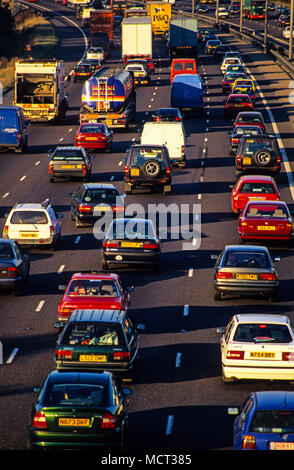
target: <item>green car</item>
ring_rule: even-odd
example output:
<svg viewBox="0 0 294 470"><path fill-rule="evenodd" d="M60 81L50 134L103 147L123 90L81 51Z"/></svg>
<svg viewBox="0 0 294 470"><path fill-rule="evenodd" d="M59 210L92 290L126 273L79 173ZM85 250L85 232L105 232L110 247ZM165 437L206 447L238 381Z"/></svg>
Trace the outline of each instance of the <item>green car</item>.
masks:
<svg viewBox="0 0 294 470"><path fill-rule="evenodd" d="M34 449L47 448L63 448L67 449L76 448L81 449L85 447L122 450L123 446L127 422L127 416L128 400L126 396L132 392L128 389L121 389L112 374L108 372L65 372L54 370L48 375L42 388L35 388L39 393L35 403L33 404L29 426L29 447Z"/></svg>

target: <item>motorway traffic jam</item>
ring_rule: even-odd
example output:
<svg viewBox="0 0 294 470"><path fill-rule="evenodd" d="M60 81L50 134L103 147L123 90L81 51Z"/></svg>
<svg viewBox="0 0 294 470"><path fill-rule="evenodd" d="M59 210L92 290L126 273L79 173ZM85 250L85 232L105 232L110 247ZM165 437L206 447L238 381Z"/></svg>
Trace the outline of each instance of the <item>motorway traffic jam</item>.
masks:
<svg viewBox="0 0 294 470"><path fill-rule="evenodd" d="M154 434L159 449L190 450L228 448L238 450L294 450L294 335L291 302L282 308L283 296L280 268L293 249L294 215L283 166L284 146L268 116L260 84L251 73L252 59L228 34L190 15L175 15L173 3L152 1L132 6L117 1L79 5L72 1L39 4L78 24L78 33L86 43L82 57L68 72L64 59L21 59L16 63L13 99L0 106L0 143L3 157L25 160L38 133L45 158L34 165L46 168L45 177L14 200L4 191L2 213L3 230L0 245L0 286L3 292L3 309L18 309L37 301L38 319L31 321L24 307L25 331L34 330L45 308L51 310L41 329L50 344L44 353L52 362L45 365L39 349L33 367L36 386L21 385L25 401L20 406L27 409L18 432L18 440L30 449L60 449L145 450L157 448L152 436L155 419L164 420L165 435L162 441ZM163 419L164 394L182 379L167 371L166 359L177 333L193 368L201 367L196 388L191 370L185 375L181 389L172 391L171 410ZM222 199L215 179L207 183L214 198L220 198L220 234L217 220L211 219L211 233L206 231L206 220L214 211L213 202L205 215L200 187L205 181L205 168L214 159L213 150L222 152L223 164L215 162L216 179L221 179L228 197ZM46 262L60 256L61 262L56 279L48 272L49 285L58 286L59 294L45 302ZM178 225L182 207L188 202L190 215L196 200L202 212L203 226L194 231L194 220L199 221L199 211L188 219L188 232ZM264 19L265 1L244 0L245 18ZM212 441L191 434L198 413L206 427L210 420ZM209 137L210 120L216 98L219 125L225 137ZM270 4L268 10L274 12L280 26L288 27L289 11ZM16 346L8 357L4 338L4 368L16 366L21 353ZM240 3L220 3L219 16L239 15ZM215 8L215 4L202 0L195 10L202 15ZM75 112L67 139L59 136L73 108ZM22 368L8 376L9 388L22 381ZM4 426L14 399L8 395L2 408ZM9 431L0 443L3 448L16 448ZM175 370L180 372L185 353L176 349ZM186 295L181 320L178 315L179 299ZM196 192L184 194L189 184L197 182ZM158 399L156 414L143 418ZM145 371L158 363L159 368L154 377ZM201 258L205 238L213 239ZM167 442L177 432L182 434L182 440ZM197 327L197 309L203 309L202 319ZM218 89L218 94L211 93L210 78ZM38 194L41 186L48 194L41 200ZM73 253L83 242L87 238L80 255ZM158 107L153 103L159 93L163 99ZM218 409L209 402L217 402L216 396L222 396ZM200 282L197 268L206 272ZM156 205L156 215L145 209ZM169 249L170 240L176 240L176 248ZM181 407L179 421L173 408ZM14 329L10 313L7 328ZM222 427L229 440L221 439ZM188 425L190 405L193 423ZM203 321L213 315L208 327ZM50 145L44 140L48 129ZM206 383L206 371L213 384ZM198 401L191 407L194 393ZM0 332L5 338L5 323ZM187 279L195 283L187 288ZM199 327L200 336L192 336ZM191 347L197 343L197 355ZM14 344L10 333L8 344Z"/></svg>

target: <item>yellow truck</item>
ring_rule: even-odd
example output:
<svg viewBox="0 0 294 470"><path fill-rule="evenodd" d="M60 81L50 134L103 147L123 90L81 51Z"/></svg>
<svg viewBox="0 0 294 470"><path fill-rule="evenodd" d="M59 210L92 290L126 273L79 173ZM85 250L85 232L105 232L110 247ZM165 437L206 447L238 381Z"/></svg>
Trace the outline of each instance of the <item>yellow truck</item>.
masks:
<svg viewBox="0 0 294 470"><path fill-rule="evenodd" d="M161 35L165 33L169 29L169 25L171 17L171 3L163 2L146 1L146 5L147 15L151 17L152 25L152 31L154 35Z"/></svg>

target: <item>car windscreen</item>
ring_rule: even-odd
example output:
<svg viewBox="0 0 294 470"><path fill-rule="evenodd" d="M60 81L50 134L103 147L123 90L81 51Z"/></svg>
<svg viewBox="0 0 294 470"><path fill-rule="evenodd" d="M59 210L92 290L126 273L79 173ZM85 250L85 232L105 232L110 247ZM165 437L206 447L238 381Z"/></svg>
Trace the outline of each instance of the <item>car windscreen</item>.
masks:
<svg viewBox="0 0 294 470"><path fill-rule="evenodd" d="M257 410L254 415L252 419L250 427L249 432L260 433L294 433L294 410L282 409L284 410Z"/></svg>
<svg viewBox="0 0 294 470"><path fill-rule="evenodd" d="M244 149L244 153L248 155L252 155L258 151L261 150L266 150L273 151L273 140L267 139L262 139L254 140L249 139L245 141Z"/></svg>
<svg viewBox="0 0 294 470"><path fill-rule="evenodd" d="M53 161L61 161L65 160L78 161L82 161L84 160L84 156L83 155L80 151L72 149L73 150L60 150L56 151L52 158Z"/></svg>
<svg viewBox="0 0 294 470"><path fill-rule="evenodd" d="M248 193L267 194L275 194L276 192L273 185L269 183L244 183L241 187L239 191L241 193Z"/></svg>
<svg viewBox="0 0 294 470"><path fill-rule="evenodd" d="M247 268L269 268L270 265L267 257L264 253L260 252L236 252L232 251L227 253L224 262L224 267Z"/></svg>
<svg viewBox="0 0 294 470"><path fill-rule="evenodd" d="M260 343L268 342L269 343L288 343L292 341L292 338L287 325L275 324L268 323L253 324L247 323L249 324L239 324L234 334L233 341Z"/></svg>
<svg viewBox="0 0 294 470"><path fill-rule="evenodd" d="M80 279L76 280L73 280L70 284L67 291L66 290L66 295L75 296L86 296L103 297L105 296L116 297L119 295L117 286L115 281L109 280L85 279Z"/></svg>
<svg viewBox="0 0 294 470"><path fill-rule="evenodd" d="M93 407L98 406L98 407L107 405L106 391L103 386L88 384L75 384L69 383L63 384L56 383L48 387L44 403L47 406L51 407L55 406L70 407Z"/></svg>
<svg viewBox="0 0 294 470"><path fill-rule="evenodd" d="M282 205L272 204L268 205L268 204L264 205L258 204L249 204L249 205L246 211L245 216L251 218L251 217L274 218L288 218L289 216L286 206Z"/></svg>
<svg viewBox="0 0 294 470"><path fill-rule="evenodd" d="M107 238L111 237L115 239L126 239L130 240L135 239L155 239L156 235L152 224L146 221L142 220L138 221L134 219L129 219L127 220L115 220L112 225L107 235Z"/></svg>
<svg viewBox="0 0 294 470"><path fill-rule="evenodd" d="M121 346L125 346L125 339L120 325L101 321L102 322L84 322L70 323L66 329L62 337L61 344L65 345L93 347L98 346L108 347Z"/></svg>
<svg viewBox="0 0 294 470"><path fill-rule="evenodd" d="M110 204L118 202L117 201L117 197L120 201L122 199L121 198L118 192L114 189L108 189L100 188L102 189L96 188L98 189L94 188L92 189L88 189L85 193L83 198L83 202L92 203L106 203Z"/></svg>
<svg viewBox="0 0 294 470"><path fill-rule="evenodd" d="M24 211L18 210L13 212L10 222L12 224L47 224L48 222L47 214L43 211Z"/></svg>
<svg viewBox="0 0 294 470"><path fill-rule="evenodd" d="M0 243L0 261L10 260L14 259L14 255L13 251L11 247L8 243Z"/></svg>
<svg viewBox="0 0 294 470"><path fill-rule="evenodd" d="M161 162L163 161L163 149L147 148L143 149L135 149L134 148L132 157L133 165L135 166L139 166L144 165L145 162L151 159Z"/></svg>

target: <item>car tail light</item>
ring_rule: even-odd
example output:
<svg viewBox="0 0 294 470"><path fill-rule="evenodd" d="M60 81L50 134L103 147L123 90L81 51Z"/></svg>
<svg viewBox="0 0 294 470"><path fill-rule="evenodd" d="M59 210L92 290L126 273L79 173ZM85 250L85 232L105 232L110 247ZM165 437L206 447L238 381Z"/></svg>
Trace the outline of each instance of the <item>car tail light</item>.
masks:
<svg viewBox="0 0 294 470"><path fill-rule="evenodd" d="M125 166L124 171L125 175L128 176L129 174L129 166Z"/></svg>
<svg viewBox="0 0 294 470"><path fill-rule="evenodd" d="M144 243L143 245L143 249L157 249L158 247L159 246L155 243Z"/></svg>
<svg viewBox="0 0 294 470"><path fill-rule="evenodd" d="M82 166L82 172L85 173L86 173L87 167L84 163Z"/></svg>
<svg viewBox="0 0 294 470"><path fill-rule="evenodd" d="M241 360L244 359L244 351L234 350L229 350L228 349L226 358L229 359Z"/></svg>
<svg viewBox="0 0 294 470"><path fill-rule="evenodd" d="M61 307L60 309L59 307L58 313L59 315L63 315L70 316L72 312L75 308L78 308L76 307L69 308L67 307Z"/></svg>
<svg viewBox="0 0 294 470"><path fill-rule="evenodd" d="M78 207L78 211L81 213L88 213L92 212L92 207L89 205L80 204Z"/></svg>
<svg viewBox="0 0 294 470"><path fill-rule="evenodd" d="M113 206L113 208L112 208L114 213L119 212L124 212L124 206Z"/></svg>
<svg viewBox="0 0 294 470"><path fill-rule="evenodd" d="M175 121L181 121L181 120L178 116L177 118L176 116Z"/></svg>
<svg viewBox="0 0 294 470"><path fill-rule="evenodd" d="M155 117L155 121L158 121L156 122L160 121L160 118L159 117Z"/></svg>
<svg viewBox="0 0 294 470"><path fill-rule="evenodd" d="M170 175L171 173L171 168L170 167L166 167L166 174Z"/></svg>
<svg viewBox="0 0 294 470"><path fill-rule="evenodd" d="M50 235L54 235L54 228L51 224L50 227Z"/></svg>
<svg viewBox="0 0 294 470"><path fill-rule="evenodd" d="M56 359L72 359L72 351L70 350L56 350Z"/></svg>
<svg viewBox="0 0 294 470"><path fill-rule="evenodd" d="M102 136L100 137L101 141L106 141L106 137L104 136Z"/></svg>
<svg viewBox="0 0 294 470"><path fill-rule="evenodd" d="M21 133L18 133L17 136L17 140L20 141L21 139Z"/></svg>
<svg viewBox="0 0 294 470"><path fill-rule="evenodd" d="M84 138L85 137L81 134L77 134L75 138L77 140L83 140Z"/></svg>
<svg viewBox="0 0 294 470"><path fill-rule="evenodd" d="M230 272L219 272L216 274L216 278L217 280L228 279L232 278L233 274Z"/></svg>
<svg viewBox="0 0 294 470"><path fill-rule="evenodd" d="M276 275L273 273L261 273L260 276L261 279L267 281L276 281Z"/></svg>
<svg viewBox="0 0 294 470"><path fill-rule="evenodd" d="M238 154L236 157L236 161L238 165L239 164L241 163L241 155Z"/></svg>
<svg viewBox="0 0 294 470"><path fill-rule="evenodd" d="M254 436L249 435L245 435L243 438L242 443L242 448L245 449L256 449L256 441Z"/></svg>
<svg viewBox="0 0 294 470"><path fill-rule="evenodd" d="M115 428L116 426L116 419L111 413L107 411L104 415L102 421L101 425L101 429L106 429Z"/></svg>
<svg viewBox="0 0 294 470"><path fill-rule="evenodd" d="M279 155L277 155L276 160L277 164L280 164L281 162L281 156Z"/></svg>
<svg viewBox="0 0 294 470"><path fill-rule="evenodd" d="M8 276L11 277L16 277L19 273L17 268L15 267L8 267L7 272Z"/></svg>
<svg viewBox="0 0 294 470"><path fill-rule="evenodd" d="M125 360L129 360L130 358L130 354L131 353L127 352L118 351L113 353L113 359L116 360L121 360L121 361Z"/></svg>
<svg viewBox="0 0 294 470"><path fill-rule="evenodd" d="M233 143L237 143L240 141L238 139L232 138L231 141Z"/></svg>
<svg viewBox="0 0 294 470"><path fill-rule="evenodd" d="M282 352L282 360L285 361L294 361L294 352Z"/></svg>
<svg viewBox="0 0 294 470"><path fill-rule="evenodd" d="M54 164L53 166L53 164L49 164L49 171L48 169L49 173L53 173Z"/></svg>
<svg viewBox="0 0 294 470"><path fill-rule="evenodd" d="M108 242L104 242L103 245L104 248L118 248L118 242L114 242L106 241Z"/></svg>
<svg viewBox="0 0 294 470"><path fill-rule="evenodd" d="M36 412L33 418L32 422L32 426L38 428L47 428L47 424L44 410L40 412Z"/></svg>
<svg viewBox="0 0 294 470"><path fill-rule="evenodd" d="M7 224L6 226L4 226L3 234L4 236L8 236L8 230L9 228Z"/></svg>
<svg viewBox="0 0 294 470"><path fill-rule="evenodd" d="M181 150L182 156L185 152L185 147L183 144L181 147Z"/></svg>

